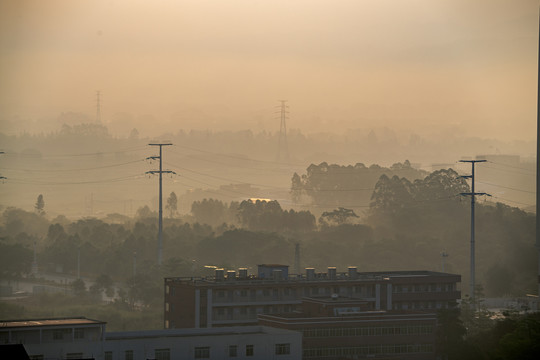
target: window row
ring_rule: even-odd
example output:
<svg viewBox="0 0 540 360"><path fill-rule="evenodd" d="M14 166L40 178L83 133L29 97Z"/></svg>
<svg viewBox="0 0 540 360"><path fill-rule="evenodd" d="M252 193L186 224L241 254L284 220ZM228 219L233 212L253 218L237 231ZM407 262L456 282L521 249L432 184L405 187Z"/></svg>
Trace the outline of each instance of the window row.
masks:
<svg viewBox="0 0 540 360"><path fill-rule="evenodd" d="M328 328L306 329L303 330L303 337L342 337L365 336L401 335L423 335L432 334L434 330L432 325L404 325L400 326L379 326L365 327L343 328Z"/></svg>
<svg viewBox="0 0 540 360"><path fill-rule="evenodd" d="M448 302L441 301L435 302L437 301L421 302L423 301L409 302L399 302L397 301L393 303L393 310L409 310L416 309L414 310L437 309L445 309L451 307Z"/></svg>
<svg viewBox="0 0 540 360"><path fill-rule="evenodd" d="M194 347L193 354L195 359L209 359L211 354L211 346L205 346L203 347ZM275 355L286 355L290 354L290 343L282 343L280 344L275 344ZM171 358L170 349L155 349L155 360L170 360ZM226 355L231 358L238 357L240 354L238 345L229 345L226 349ZM247 357L255 357L255 346L251 344L245 345L244 354ZM134 350L124 350L122 360L134 360ZM104 360L113 360L113 351L106 351L104 354Z"/></svg>
<svg viewBox="0 0 540 360"><path fill-rule="evenodd" d="M448 292L456 290L456 283L431 283L429 284L421 284L399 285L393 285L392 289L393 293L397 293L420 292Z"/></svg>
<svg viewBox="0 0 540 360"><path fill-rule="evenodd" d="M433 344L386 344L384 345L370 345L355 347L339 347L317 348L308 348L303 351L303 358L337 357L363 356L381 354L419 353L430 353L434 351Z"/></svg>

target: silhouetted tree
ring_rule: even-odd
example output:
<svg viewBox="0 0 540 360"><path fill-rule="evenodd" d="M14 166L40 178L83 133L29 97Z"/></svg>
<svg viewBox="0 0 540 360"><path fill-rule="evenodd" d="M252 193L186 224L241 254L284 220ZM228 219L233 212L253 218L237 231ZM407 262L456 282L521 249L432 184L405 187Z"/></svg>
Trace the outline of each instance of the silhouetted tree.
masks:
<svg viewBox="0 0 540 360"><path fill-rule="evenodd" d="M346 209L342 207L338 207L340 208L334 210L330 212L324 212L319 219L319 223L323 226L337 226L345 224L351 221L352 218L358 218L358 215L351 209Z"/></svg>
<svg viewBox="0 0 540 360"><path fill-rule="evenodd" d="M175 192L171 192L167 200L166 208L169 212L169 217L172 218L176 215L178 206L178 200L176 195Z"/></svg>
<svg viewBox="0 0 540 360"><path fill-rule="evenodd" d="M37 199L37 200L35 204L35 208L36 212L40 215L44 215L45 213L44 209L45 205L44 199L42 194L40 194Z"/></svg>

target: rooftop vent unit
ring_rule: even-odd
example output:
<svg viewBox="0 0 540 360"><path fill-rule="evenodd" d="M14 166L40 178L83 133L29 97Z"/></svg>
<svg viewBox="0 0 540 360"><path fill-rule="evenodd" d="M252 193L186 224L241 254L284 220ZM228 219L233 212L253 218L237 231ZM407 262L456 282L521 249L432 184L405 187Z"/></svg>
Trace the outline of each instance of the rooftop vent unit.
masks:
<svg viewBox="0 0 540 360"><path fill-rule="evenodd" d="M357 279L358 275L357 271L357 267L351 266L349 267L348 268L348 275L349 279Z"/></svg>
<svg viewBox="0 0 540 360"><path fill-rule="evenodd" d="M306 276L307 280L311 280L315 279L315 269L313 268L306 268Z"/></svg>
<svg viewBox="0 0 540 360"><path fill-rule="evenodd" d="M239 268L238 273L239 271L239 278L242 279L247 279L248 275L248 269L246 268Z"/></svg>
<svg viewBox="0 0 540 360"><path fill-rule="evenodd" d="M328 267L328 278L335 281L337 272L336 267Z"/></svg>
<svg viewBox="0 0 540 360"><path fill-rule="evenodd" d="M220 268L222 269L216 269L215 272L215 280L218 281L223 281L224 279L224 269Z"/></svg>

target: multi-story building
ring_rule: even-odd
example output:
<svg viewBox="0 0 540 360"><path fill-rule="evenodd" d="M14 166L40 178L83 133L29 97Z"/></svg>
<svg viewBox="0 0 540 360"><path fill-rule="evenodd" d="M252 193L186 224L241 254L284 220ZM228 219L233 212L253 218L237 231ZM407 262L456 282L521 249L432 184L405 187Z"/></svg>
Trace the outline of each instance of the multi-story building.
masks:
<svg viewBox="0 0 540 360"><path fill-rule="evenodd" d="M120 332L105 332L105 322L83 318L62 318L60 319L45 319L1 321L0 336L0 354L20 353L20 348L13 348L8 345L21 344L32 360L92 359L99 360L139 360L154 359L159 360L182 359L210 359L221 360L234 358L239 359L269 359L290 360L302 358L302 333L295 331L263 326L231 327L196 329L149 330Z"/></svg>
<svg viewBox="0 0 540 360"><path fill-rule="evenodd" d="M364 301L364 310L426 310L452 307L460 297L459 283L461 279L460 275L426 271L358 272L356 267L349 267L347 272L338 273L335 267L329 267L326 273L316 273L313 268L307 268L305 273L300 275L288 275L288 265L258 265L258 275L248 275L247 269L243 268L237 272L217 269L214 277L198 278L165 278L164 328L199 328L257 324L257 314L276 314L289 313L298 310L303 297L329 296L334 295Z"/></svg>
<svg viewBox="0 0 540 360"><path fill-rule="evenodd" d="M303 298L300 311L286 314L259 314L259 324L279 328L297 331L303 334L303 360L330 360L368 358L431 360L435 359L435 333L437 322L437 317L435 311L397 310L366 311L366 302L359 299L345 298L335 295L331 297Z"/></svg>

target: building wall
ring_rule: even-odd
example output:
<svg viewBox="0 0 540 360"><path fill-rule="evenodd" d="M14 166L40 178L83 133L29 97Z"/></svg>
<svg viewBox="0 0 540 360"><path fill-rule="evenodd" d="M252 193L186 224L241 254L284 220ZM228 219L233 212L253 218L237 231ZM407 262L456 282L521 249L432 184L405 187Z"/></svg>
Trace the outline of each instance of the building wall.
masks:
<svg viewBox="0 0 540 360"><path fill-rule="evenodd" d="M291 360L301 358L302 348L301 333L256 326L252 327L224 328L217 332L212 329L201 329L197 332L193 329L186 329L162 331L144 332L110 333L107 338L104 351L110 354L108 360L125 360L126 351L132 351L133 360L144 360L149 358L174 359L195 359L199 358L212 359L268 359ZM236 356L230 357L231 346L236 348ZM250 346L252 350L251 355L245 353ZM276 351L289 353L276 354Z"/></svg>
<svg viewBox="0 0 540 360"><path fill-rule="evenodd" d="M381 312L380 314L337 317L285 317L265 315L260 316L259 321L261 325L270 326L302 332L303 338L303 359L323 359L328 360L346 358L380 357L387 358L412 359L435 359L435 343L436 317L435 313L429 314L410 313L406 314L392 314Z"/></svg>
<svg viewBox="0 0 540 360"><path fill-rule="evenodd" d="M165 286L170 289L165 295L165 304L174 304L175 311L165 311L165 328L209 327L256 324L258 314L290 313L296 310L304 297L339 295L343 297L349 297L365 301L364 310L420 310L446 308L453 305L461 296L457 286L461 276L436 273L420 274L412 273L408 275L404 273L394 277L387 277L377 274L350 279L341 276L334 280L316 278L312 280L300 279L277 281L254 278L218 281L198 279L187 280L175 278L165 279Z"/></svg>
<svg viewBox="0 0 540 360"><path fill-rule="evenodd" d="M45 327L35 326L20 328L5 328L0 331L0 341L3 343L16 343L23 344L28 354L31 358L41 356L46 359L86 358L102 359L103 351L103 341L104 325L82 325L78 326L63 326Z"/></svg>

